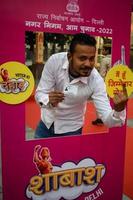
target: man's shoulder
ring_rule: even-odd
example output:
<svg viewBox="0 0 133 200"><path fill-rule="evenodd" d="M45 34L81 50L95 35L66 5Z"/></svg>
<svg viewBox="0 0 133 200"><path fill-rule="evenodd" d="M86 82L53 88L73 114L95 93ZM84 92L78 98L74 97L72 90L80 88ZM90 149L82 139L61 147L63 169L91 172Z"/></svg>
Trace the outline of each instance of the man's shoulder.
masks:
<svg viewBox="0 0 133 200"><path fill-rule="evenodd" d="M89 81L94 83L95 84L99 84L99 82L103 82L103 79L99 73L96 68L93 68L92 72L89 78Z"/></svg>
<svg viewBox="0 0 133 200"><path fill-rule="evenodd" d="M67 52L61 52L53 54L50 56L54 59L67 59Z"/></svg>
<svg viewBox="0 0 133 200"><path fill-rule="evenodd" d="M95 79L100 78L101 80L101 76L95 67L94 67L91 74L91 77Z"/></svg>
<svg viewBox="0 0 133 200"><path fill-rule="evenodd" d="M62 67L68 65L67 52L62 52L58 53L52 54L48 60L48 62L47 63L51 66L49 67L55 71L56 70L58 70L64 68Z"/></svg>
<svg viewBox="0 0 133 200"><path fill-rule="evenodd" d="M92 91L94 92L96 90L104 90L105 84L103 79L97 70L97 69L94 68L92 71L90 78L89 76L88 84Z"/></svg>

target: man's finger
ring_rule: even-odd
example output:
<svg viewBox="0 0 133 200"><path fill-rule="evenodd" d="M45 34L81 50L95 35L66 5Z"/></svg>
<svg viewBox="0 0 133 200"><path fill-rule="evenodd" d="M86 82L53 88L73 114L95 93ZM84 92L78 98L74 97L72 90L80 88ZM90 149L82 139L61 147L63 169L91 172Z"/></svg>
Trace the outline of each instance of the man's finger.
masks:
<svg viewBox="0 0 133 200"><path fill-rule="evenodd" d="M49 93L49 95L53 96L57 97L55 96L64 97L64 93L55 91L53 91Z"/></svg>
<svg viewBox="0 0 133 200"><path fill-rule="evenodd" d="M127 97L128 95L126 85L120 78L120 80L122 86L123 92Z"/></svg>
<svg viewBox="0 0 133 200"><path fill-rule="evenodd" d="M126 84L123 84L123 92L128 98L127 87L126 89Z"/></svg>
<svg viewBox="0 0 133 200"><path fill-rule="evenodd" d="M119 103L120 99L119 100L119 95L117 94L115 94L113 100L114 103L117 104Z"/></svg>

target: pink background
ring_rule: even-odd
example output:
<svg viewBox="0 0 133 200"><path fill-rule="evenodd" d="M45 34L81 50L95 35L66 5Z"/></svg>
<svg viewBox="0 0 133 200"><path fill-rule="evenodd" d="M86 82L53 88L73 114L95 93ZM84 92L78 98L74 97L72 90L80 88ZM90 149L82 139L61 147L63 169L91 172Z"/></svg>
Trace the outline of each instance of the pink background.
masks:
<svg viewBox="0 0 133 200"><path fill-rule="evenodd" d="M46 139L30 141L25 141L25 103L13 106L0 102L1 118L1 131L2 153L3 195L4 193L4 200L22 200L27 199L25 195L25 190L30 178L37 173L34 165L32 161L33 155L33 150L35 145L39 144L43 146L47 146L50 150L52 158L53 164L61 166L64 162L71 161L76 163L85 158L92 158L97 163L103 163L106 167L106 173L99 185L105 193L98 200L121 200L123 185L123 174L124 154L126 130L125 126L121 128L116 128L110 129L108 134L104 133L100 134L52 139ZM56 1L50 0L36 0L29 1L25 0L21 1L15 0L10 1L8 0L4 0L1 4L0 8L1 30L1 37L0 60L1 64L8 61L18 61L24 63L25 61L25 30L40 31L59 32L54 30L49 30L42 28L29 28L25 27L25 21L37 21L36 13L45 13L49 14L53 13L57 15L61 14L64 15L66 5L69 1L65 0L60 0ZM114 0L110 1L100 0L102 1L94 0L79 0L78 4L80 7L80 17L87 19L95 18L96 19L104 19L104 28L112 28L114 34L110 35L113 39L113 63L120 59L121 55L120 49L122 44L125 46L126 54L126 62L128 65L129 57L130 19L130 13L131 4L130 0L122 1L121 2ZM61 22L64 30L59 33L73 33L73 31L65 31L65 25L71 23ZM88 194L84 194L77 199L83 199ZM94 25L88 25L85 21L84 25L92 26ZM99 35L101 34L94 33L94 35ZM100 25L95 26L96 28Z"/></svg>

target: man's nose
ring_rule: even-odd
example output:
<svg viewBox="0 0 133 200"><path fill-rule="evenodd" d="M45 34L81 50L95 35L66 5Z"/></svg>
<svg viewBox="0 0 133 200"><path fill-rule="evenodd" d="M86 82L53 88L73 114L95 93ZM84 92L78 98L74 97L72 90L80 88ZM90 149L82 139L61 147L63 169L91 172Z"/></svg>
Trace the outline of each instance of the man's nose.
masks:
<svg viewBox="0 0 133 200"><path fill-rule="evenodd" d="M85 64L86 68L87 66L90 67L91 66L90 61L89 59L86 59Z"/></svg>

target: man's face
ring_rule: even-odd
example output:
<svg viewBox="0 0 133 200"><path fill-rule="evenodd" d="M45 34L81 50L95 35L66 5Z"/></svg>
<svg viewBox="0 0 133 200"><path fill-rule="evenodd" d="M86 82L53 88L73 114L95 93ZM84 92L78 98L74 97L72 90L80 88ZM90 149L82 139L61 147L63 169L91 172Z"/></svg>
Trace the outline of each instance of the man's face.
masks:
<svg viewBox="0 0 133 200"><path fill-rule="evenodd" d="M74 54L73 52L72 54L70 53L68 54L69 66L69 70L70 74L74 76L75 77L88 77L90 75L95 63L95 58L96 48L92 46L84 45L77 44L75 48Z"/></svg>
<svg viewBox="0 0 133 200"><path fill-rule="evenodd" d="M104 47L102 50L102 54L106 56L108 53L108 49L107 51Z"/></svg>

